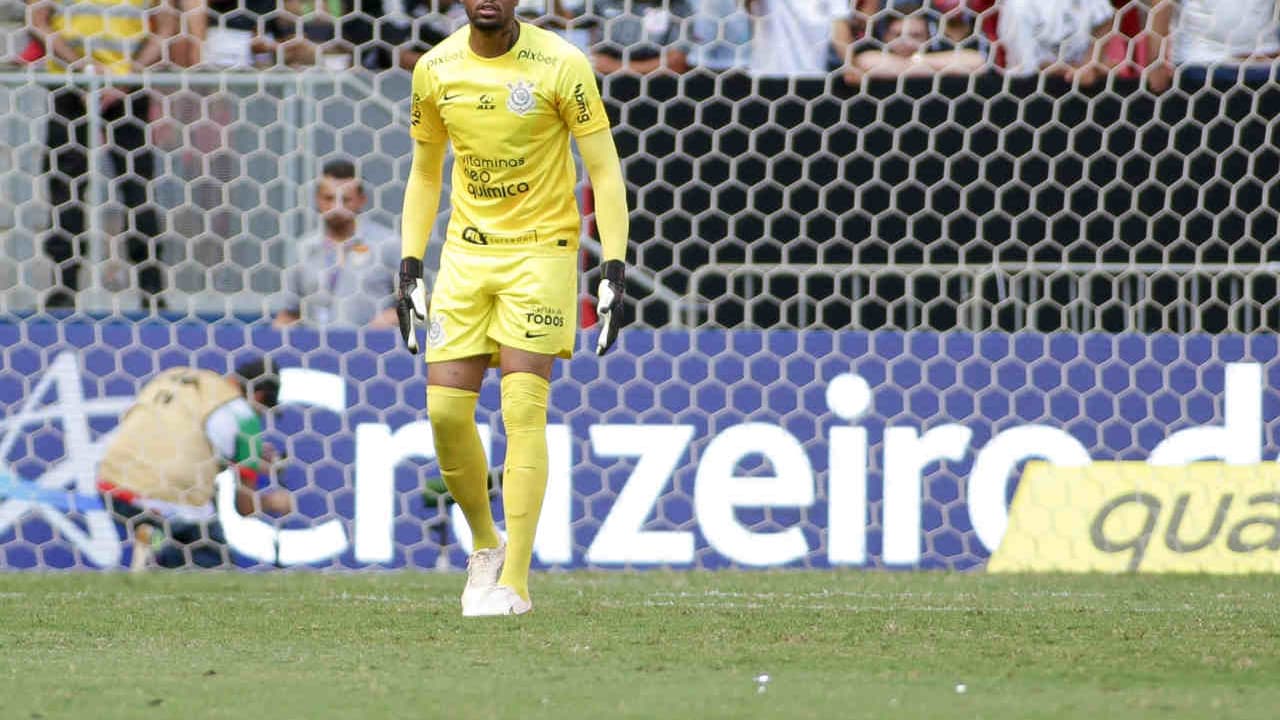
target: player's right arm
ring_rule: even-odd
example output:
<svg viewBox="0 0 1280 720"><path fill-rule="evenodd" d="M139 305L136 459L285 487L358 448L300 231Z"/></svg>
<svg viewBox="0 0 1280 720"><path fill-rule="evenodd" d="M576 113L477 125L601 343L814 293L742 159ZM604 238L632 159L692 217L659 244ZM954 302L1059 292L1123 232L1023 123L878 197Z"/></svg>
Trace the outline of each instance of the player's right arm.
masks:
<svg viewBox="0 0 1280 720"><path fill-rule="evenodd" d="M410 134L414 141L413 158L405 192L401 223L401 261L398 276L396 309L402 336L411 352L416 353L418 348L414 322L425 320L427 306L423 277L422 261L439 206L443 183L442 175L447 141L447 134L435 103L435 88L426 63L420 61L414 71L411 110Z"/></svg>

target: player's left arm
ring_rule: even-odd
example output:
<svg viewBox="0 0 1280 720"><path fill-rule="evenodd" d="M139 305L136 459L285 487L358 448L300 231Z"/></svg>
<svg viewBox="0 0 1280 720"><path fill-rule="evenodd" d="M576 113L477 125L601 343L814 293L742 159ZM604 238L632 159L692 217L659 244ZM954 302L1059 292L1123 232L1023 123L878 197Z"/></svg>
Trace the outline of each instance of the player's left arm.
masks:
<svg viewBox="0 0 1280 720"><path fill-rule="evenodd" d="M566 60L562 68L559 98L562 118L576 139L593 191L596 223L603 249L602 277L598 290L598 311L601 321L601 329L596 353L601 356L612 346L623 320L623 297L625 286L625 263L629 232L629 215L625 184L620 161L594 75L585 56L576 53Z"/></svg>
<svg viewBox="0 0 1280 720"><path fill-rule="evenodd" d="M625 286L625 262L629 231L629 215L626 197L626 188L617 151L611 132L607 129L578 138L578 147L592 185L595 207L596 224L603 250L602 277L598 291L598 313L603 322L597 346L597 355L603 355L611 347L623 322L623 301Z"/></svg>
<svg viewBox="0 0 1280 720"><path fill-rule="evenodd" d="M578 147L591 183L594 199L596 222L603 250L603 258L605 263L625 261L629 232L629 213L627 205L625 182L612 133L607 129L577 138Z"/></svg>

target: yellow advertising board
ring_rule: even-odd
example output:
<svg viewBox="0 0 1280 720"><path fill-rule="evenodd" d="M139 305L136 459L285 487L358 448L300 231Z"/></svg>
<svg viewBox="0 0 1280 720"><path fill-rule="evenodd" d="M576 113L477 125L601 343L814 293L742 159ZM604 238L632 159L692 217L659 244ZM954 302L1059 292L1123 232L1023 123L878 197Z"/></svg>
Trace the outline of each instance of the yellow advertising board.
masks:
<svg viewBox="0 0 1280 720"><path fill-rule="evenodd" d="M1144 462L1099 462L1077 467L1060 467L1041 462L1028 463L1010 508L1008 529L988 565L989 572L1143 572L1244 573L1280 572L1280 464L1231 465L1209 462L1173 467L1152 466Z"/></svg>

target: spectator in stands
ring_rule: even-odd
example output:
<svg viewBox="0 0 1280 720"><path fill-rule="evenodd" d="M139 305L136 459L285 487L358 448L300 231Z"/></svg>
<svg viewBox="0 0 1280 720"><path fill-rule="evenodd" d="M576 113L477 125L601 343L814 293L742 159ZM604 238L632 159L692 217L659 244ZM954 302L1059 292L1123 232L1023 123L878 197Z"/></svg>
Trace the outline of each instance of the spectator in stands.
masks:
<svg viewBox="0 0 1280 720"><path fill-rule="evenodd" d="M191 58L189 64L211 66L229 69L243 69L283 64L298 66L315 64L317 58L315 46L296 33L300 9L295 0L280 3L275 0L182 0ZM291 12L281 12L282 6Z"/></svg>
<svg viewBox="0 0 1280 720"><path fill-rule="evenodd" d="M645 75L662 68L678 73L688 70L687 51L684 45L686 23L693 14L693 8L687 0L594 0L590 7L596 21L591 54L595 70L602 75L620 71Z"/></svg>
<svg viewBox="0 0 1280 720"><path fill-rule="evenodd" d="M904 15L916 7L922 7L929 16L931 39L930 51L966 48L986 52L980 33L975 35L974 17L979 6L992 3L996 0L857 0L852 21L856 38L862 38L868 35L868 20L874 20L881 25L889 19Z"/></svg>
<svg viewBox="0 0 1280 720"><path fill-rule="evenodd" d="M964 0L932 0L930 7L939 17L938 28L930 47L931 51L959 50L964 49L976 51L987 57L989 46L982 34L976 31L974 11L969 8Z"/></svg>
<svg viewBox="0 0 1280 720"><path fill-rule="evenodd" d="M930 18L921 6L902 4L881 13L877 26L876 37L882 48L858 52L845 72L845 80L854 85L864 79L926 76L942 74L970 74L978 71L986 64L986 58L980 51L966 48L934 50L936 24L930 24Z"/></svg>
<svg viewBox="0 0 1280 720"><path fill-rule="evenodd" d="M411 70L421 56L458 27L457 15L465 19L461 3L453 0L381 0L285 0L295 3L302 16L305 39L317 47L320 63L330 70L339 70L354 65L377 71L396 66Z"/></svg>
<svg viewBox="0 0 1280 720"><path fill-rule="evenodd" d="M1275 65L1280 56L1280 2L1272 0L1154 0L1150 18L1150 33L1152 65L1147 72L1148 81L1153 90L1160 91L1168 87L1172 77L1174 64L1179 65L1183 76L1193 82L1203 82L1207 75L1235 82L1242 76L1249 82L1265 82L1273 76ZM1168 41L1172 24L1172 44Z"/></svg>
<svg viewBox="0 0 1280 720"><path fill-rule="evenodd" d="M1006 53L1006 68L1011 75L1030 75L1042 71L1086 87L1104 78L1111 69L1104 52L1104 45L1110 34L1115 12L1109 0L1004 0L999 6L998 38Z"/></svg>
<svg viewBox="0 0 1280 720"><path fill-rule="evenodd" d="M582 0L519 0L517 12L521 19L558 34L588 54L598 25L593 16L585 16L585 6Z"/></svg>
<svg viewBox="0 0 1280 720"><path fill-rule="evenodd" d="M120 178L116 187L125 206L124 250L128 260L137 266L137 286L144 294L144 304L156 309L164 305L158 295L165 284L156 242L161 225L156 208L148 203L148 183L157 176L155 158L147 147L147 128L151 107L151 95L140 88L108 84L98 94L97 107L88 107L90 98L84 87L70 83L53 88L47 128L48 152L44 159L53 214L51 231L44 241L44 251L55 264L53 286L44 299L45 308L73 308L79 286L80 259L87 250L86 223L90 166L89 113L102 117L112 173ZM162 2L134 2L127 0L30 0L31 34L43 43L50 72L93 71L108 77L139 72L163 60L164 43L175 35L178 25L178 12Z"/></svg>
<svg viewBox="0 0 1280 720"><path fill-rule="evenodd" d="M397 65L401 68L412 71L418 60L433 47L467 22L463 5L459 0L402 0L405 4L405 21L392 23L395 29L389 32L387 26L383 28L384 37L392 46L399 46ZM397 0L383 0L385 4Z"/></svg>
<svg viewBox="0 0 1280 720"><path fill-rule="evenodd" d="M848 61L855 34L852 0L746 0L748 10L757 18L752 48L751 71L756 77L825 76L832 68L832 54L836 60L835 67L841 67Z"/></svg>
<svg viewBox="0 0 1280 720"><path fill-rule="evenodd" d="M383 327L397 326L393 282L399 265L400 239L392 229L359 215L367 203L367 195L351 161L337 160L326 164L317 185L315 202L322 219L321 229L300 241L298 258L286 273L284 298L275 319L277 327L300 321L314 324Z"/></svg>
<svg viewBox="0 0 1280 720"><path fill-rule="evenodd" d="M717 72L748 67L750 61L751 17L743 12L740 0L701 0L689 24L691 45L689 64Z"/></svg>

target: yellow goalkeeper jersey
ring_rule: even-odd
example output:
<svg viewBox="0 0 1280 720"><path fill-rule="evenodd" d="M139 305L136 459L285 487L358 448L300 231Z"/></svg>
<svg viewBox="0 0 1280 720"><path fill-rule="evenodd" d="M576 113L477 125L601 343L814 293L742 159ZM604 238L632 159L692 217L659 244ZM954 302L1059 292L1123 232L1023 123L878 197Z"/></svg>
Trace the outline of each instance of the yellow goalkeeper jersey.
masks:
<svg viewBox="0 0 1280 720"><path fill-rule="evenodd" d="M574 192L576 176L569 138L608 129L609 123L590 64L582 51L553 33L522 22L518 40L508 53L495 58L483 58L469 49L470 26L459 29L418 61L413 76L410 133L416 140L435 143L452 142L455 159L452 173L452 212L445 242L452 247L491 252L564 252L576 250L582 218Z"/></svg>

